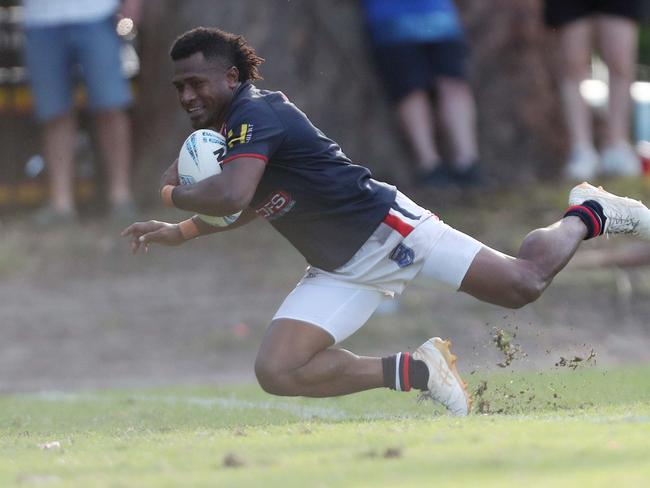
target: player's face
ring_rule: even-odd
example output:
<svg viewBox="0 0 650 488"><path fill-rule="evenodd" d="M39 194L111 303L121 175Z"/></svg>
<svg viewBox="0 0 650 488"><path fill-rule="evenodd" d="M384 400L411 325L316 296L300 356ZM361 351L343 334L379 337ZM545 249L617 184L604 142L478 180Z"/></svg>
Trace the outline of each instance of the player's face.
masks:
<svg viewBox="0 0 650 488"><path fill-rule="evenodd" d="M191 123L194 129L211 128L218 131L224 122L235 88L239 85L237 68L232 67L228 68L219 60L206 60L200 51L187 58L174 61L174 75L172 81L176 89L181 106L189 115Z"/></svg>

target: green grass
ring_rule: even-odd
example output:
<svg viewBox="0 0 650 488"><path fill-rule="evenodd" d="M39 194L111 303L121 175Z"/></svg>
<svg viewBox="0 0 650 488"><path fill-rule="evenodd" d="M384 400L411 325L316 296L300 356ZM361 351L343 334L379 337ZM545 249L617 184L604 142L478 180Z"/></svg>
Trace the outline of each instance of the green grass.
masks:
<svg viewBox="0 0 650 488"><path fill-rule="evenodd" d="M253 386L6 395L0 398L0 486L233 486L297 487L312 486L527 486L646 486L650 474L650 368L629 368L606 371L600 369L556 370L544 373L506 374L470 378L472 389L485 380L489 386L483 396L491 412L506 412L458 419L436 414L428 403L417 403L414 395L377 390L341 398L314 400L270 397ZM40 445L58 440L60 448L42 449Z"/></svg>

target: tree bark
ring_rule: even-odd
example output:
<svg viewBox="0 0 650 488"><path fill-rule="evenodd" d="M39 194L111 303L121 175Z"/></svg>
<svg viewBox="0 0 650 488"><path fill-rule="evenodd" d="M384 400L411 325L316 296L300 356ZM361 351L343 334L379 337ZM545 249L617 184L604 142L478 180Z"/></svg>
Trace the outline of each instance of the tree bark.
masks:
<svg viewBox="0 0 650 488"><path fill-rule="evenodd" d="M140 33L141 72L136 117L136 132L139 185L153 198L158 176L175 157L182 141L192 129L180 109L170 82L172 66L167 53L174 37L197 25L214 26L244 35L266 61L261 68L264 80L256 84L262 88L282 91L305 112L316 125L337 142L353 161L369 166L377 176L407 185L411 157L394 122L392 112L371 63L358 3L347 0L267 0L263 2L255 0L157 0L146 11ZM540 0L458 0L472 50L472 83L477 98L480 147L485 168L504 182L525 181L540 177L555 178L565 141L547 53L549 41L541 20Z"/></svg>

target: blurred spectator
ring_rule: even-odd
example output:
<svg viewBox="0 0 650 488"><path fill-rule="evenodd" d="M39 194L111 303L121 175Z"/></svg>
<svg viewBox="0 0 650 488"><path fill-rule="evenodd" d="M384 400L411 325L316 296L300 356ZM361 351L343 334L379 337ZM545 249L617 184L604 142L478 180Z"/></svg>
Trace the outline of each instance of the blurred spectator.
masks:
<svg viewBox="0 0 650 488"><path fill-rule="evenodd" d="M571 151L565 167L565 176L570 179L583 180L592 178L599 170L607 174L634 176L640 174L640 162L629 141L629 125L631 109L630 86L634 77L637 51L638 21L641 16L642 0L546 0L545 18L547 25L557 29L562 59L561 78L561 93L571 146ZM590 111L580 93L581 83L588 78L593 38L598 38L598 47L609 72L609 102L607 123L608 128L600 158L595 148Z"/></svg>
<svg viewBox="0 0 650 488"><path fill-rule="evenodd" d="M130 122L126 109L131 103L130 87L121 70L120 43L115 27L117 14L138 21L142 0L24 0L25 56L36 107L36 114L43 127L43 153L48 168L51 203L36 213L35 222L45 224L72 222L76 216L74 204L74 162L77 131L77 117L74 110L74 88L79 74L85 84L97 134L100 152L105 163L109 180L108 187L112 218L120 219L128 217L135 213L130 184L132 142Z"/></svg>
<svg viewBox="0 0 650 488"><path fill-rule="evenodd" d="M398 119L415 157L418 182L440 186L452 183L477 184L482 180L478 159L475 105L471 89L467 81L469 51L453 0L363 0L365 19L369 32L373 55L391 101L394 102ZM444 162L437 147L434 134L435 118L430 96L431 89L435 93L439 119L445 129L451 158Z"/></svg>

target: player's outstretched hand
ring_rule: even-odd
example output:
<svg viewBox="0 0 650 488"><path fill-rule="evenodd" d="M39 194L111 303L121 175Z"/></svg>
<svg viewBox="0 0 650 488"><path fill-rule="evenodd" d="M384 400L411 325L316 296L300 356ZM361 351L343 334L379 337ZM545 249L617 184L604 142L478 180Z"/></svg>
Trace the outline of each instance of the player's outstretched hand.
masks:
<svg viewBox="0 0 650 488"><path fill-rule="evenodd" d="M143 248L145 252L148 252L150 243L157 243L169 246L176 246L182 244L185 240L179 228L178 224L174 224L152 220L145 222L137 222L132 224L121 232L122 237L131 236L131 250L133 254L137 253L139 249Z"/></svg>
<svg viewBox="0 0 650 488"><path fill-rule="evenodd" d="M170 185L177 186L180 184L178 172L178 157L165 171L161 177L160 186L161 190L165 185Z"/></svg>

